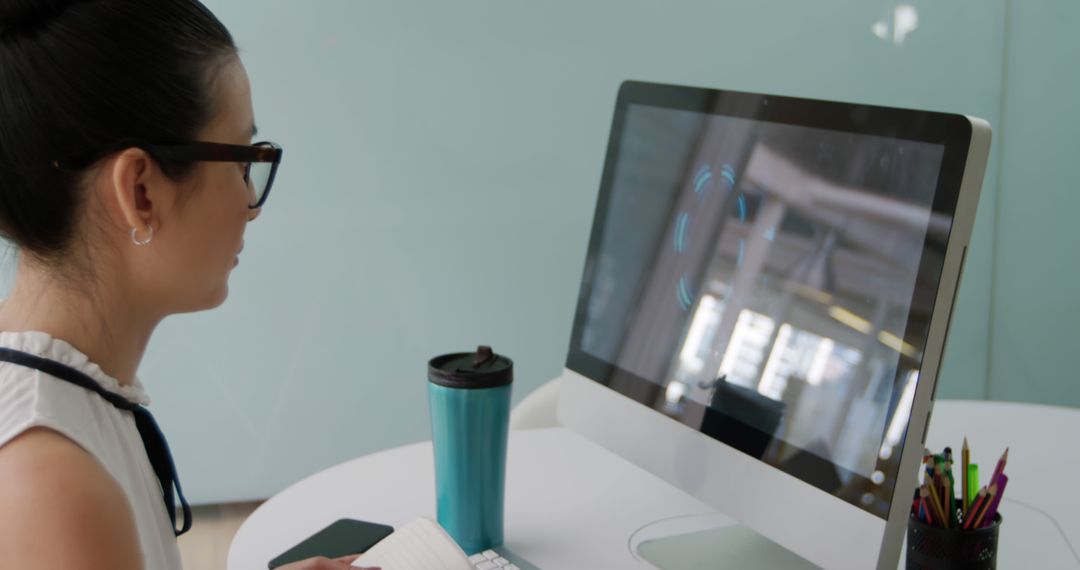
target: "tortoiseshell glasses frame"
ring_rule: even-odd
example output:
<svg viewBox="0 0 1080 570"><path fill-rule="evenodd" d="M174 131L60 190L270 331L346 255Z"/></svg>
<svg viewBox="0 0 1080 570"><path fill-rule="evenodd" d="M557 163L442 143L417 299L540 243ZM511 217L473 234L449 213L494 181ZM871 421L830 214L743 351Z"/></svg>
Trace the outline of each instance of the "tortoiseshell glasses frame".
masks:
<svg viewBox="0 0 1080 570"><path fill-rule="evenodd" d="M157 160L176 163L193 162L235 162L244 164L244 179L251 193L248 208L255 209L262 207L268 196L283 154L282 148L275 143L266 141L245 145L205 142L167 143L155 143L139 140L126 140L99 151L54 161L52 167L65 172L76 172L84 169L103 157L127 148L140 148Z"/></svg>

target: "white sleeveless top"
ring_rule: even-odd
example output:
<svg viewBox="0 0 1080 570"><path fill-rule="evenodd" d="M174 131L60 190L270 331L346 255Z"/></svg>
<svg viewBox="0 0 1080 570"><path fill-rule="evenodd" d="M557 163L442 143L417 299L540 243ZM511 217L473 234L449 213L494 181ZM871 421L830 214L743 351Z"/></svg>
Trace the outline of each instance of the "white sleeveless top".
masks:
<svg viewBox="0 0 1080 570"><path fill-rule="evenodd" d="M46 427L62 434L94 456L114 478L126 496L132 510L146 570L180 570L182 566L173 527L165 509L160 484L150 463L131 412L120 410L95 393L31 368L0 361L0 448L21 433L33 427ZM149 400L137 378L131 386L122 386L70 344L40 332L0 332L0 346L32 354L59 362L80 371L98 382L107 390L138 404L147 405Z"/></svg>

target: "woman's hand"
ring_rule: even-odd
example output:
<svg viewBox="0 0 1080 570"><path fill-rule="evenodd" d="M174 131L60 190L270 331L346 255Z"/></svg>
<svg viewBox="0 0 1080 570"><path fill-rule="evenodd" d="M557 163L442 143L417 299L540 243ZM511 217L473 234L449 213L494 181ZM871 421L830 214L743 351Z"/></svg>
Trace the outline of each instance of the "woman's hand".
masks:
<svg viewBox="0 0 1080 570"><path fill-rule="evenodd" d="M358 554L335 559L329 559L325 557L315 557L278 567L278 570L344 570L352 568L351 563L360 556ZM377 567L367 567L360 570L382 570Z"/></svg>

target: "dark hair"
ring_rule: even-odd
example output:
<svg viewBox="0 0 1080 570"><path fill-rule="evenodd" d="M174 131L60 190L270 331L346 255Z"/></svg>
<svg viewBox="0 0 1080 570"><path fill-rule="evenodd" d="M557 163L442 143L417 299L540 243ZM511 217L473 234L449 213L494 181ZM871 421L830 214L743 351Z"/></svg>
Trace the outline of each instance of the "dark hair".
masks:
<svg viewBox="0 0 1080 570"><path fill-rule="evenodd" d="M237 54L233 38L221 22L198 0L0 0L0 234L41 260L55 262L69 252L83 198L82 173L63 172L53 166L54 160L98 150L128 138L163 142L192 140L215 116L212 85L219 69ZM161 165L166 174L178 181L189 173L191 164Z"/></svg>

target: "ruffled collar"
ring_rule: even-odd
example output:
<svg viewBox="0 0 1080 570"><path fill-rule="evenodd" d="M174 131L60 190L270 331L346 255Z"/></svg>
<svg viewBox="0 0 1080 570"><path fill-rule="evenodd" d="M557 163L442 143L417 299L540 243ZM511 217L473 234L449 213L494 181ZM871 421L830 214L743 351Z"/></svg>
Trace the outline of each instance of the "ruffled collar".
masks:
<svg viewBox="0 0 1080 570"><path fill-rule="evenodd" d="M122 397L135 404L148 405L150 400L138 378L134 378L132 385L121 385L119 381L106 373L96 364L90 361L88 357L66 341L54 338L47 333L35 331L21 331L15 332L1 331L0 336L0 346L32 354L64 364L85 374L97 382L106 390Z"/></svg>

